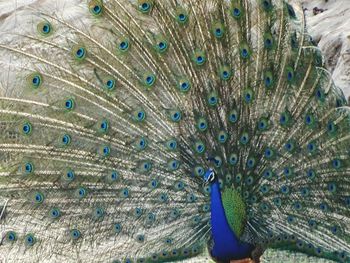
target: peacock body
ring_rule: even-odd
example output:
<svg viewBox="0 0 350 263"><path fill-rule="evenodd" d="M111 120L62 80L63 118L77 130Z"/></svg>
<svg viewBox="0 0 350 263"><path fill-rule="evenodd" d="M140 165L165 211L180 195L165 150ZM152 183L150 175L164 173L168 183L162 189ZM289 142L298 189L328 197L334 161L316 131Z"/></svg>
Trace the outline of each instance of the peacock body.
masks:
<svg viewBox="0 0 350 263"><path fill-rule="evenodd" d="M333 83L328 71L324 68L321 54L305 31L304 19L299 9L281 0L89 0L55 13L56 2L41 11L30 5L15 31L5 30L1 36L0 159L0 221L1 229L0 258L7 262L168 262L199 256L207 247L214 258L223 262L250 257L257 258L268 248L300 252L341 262L350 262L350 185L349 166L350 128L349 109L342 93Z"/></svg>

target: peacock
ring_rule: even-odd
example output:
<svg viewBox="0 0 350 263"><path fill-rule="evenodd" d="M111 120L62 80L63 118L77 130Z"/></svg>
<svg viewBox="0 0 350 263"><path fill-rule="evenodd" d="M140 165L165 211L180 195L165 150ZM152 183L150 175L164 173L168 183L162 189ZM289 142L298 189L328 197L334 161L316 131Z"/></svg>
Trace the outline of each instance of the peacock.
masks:
<svg viewBox="0 0 350 263"><path fill-rule="evenodd" d="M39 8L34 4L20 8L13 28L13 16L4 13L0 41L0 262L85 262L142 263L180 261L201 255L207 251L215 261L220 262L250 258L257 262L266 249L303 253L315 258L323 258L339 262L350 262L350 110L342 91L334 85L329 72L325 69L322 54L306 31L301 6L285 0L75 0L65 8L60 1L47 1L46 7Z"/></svg>

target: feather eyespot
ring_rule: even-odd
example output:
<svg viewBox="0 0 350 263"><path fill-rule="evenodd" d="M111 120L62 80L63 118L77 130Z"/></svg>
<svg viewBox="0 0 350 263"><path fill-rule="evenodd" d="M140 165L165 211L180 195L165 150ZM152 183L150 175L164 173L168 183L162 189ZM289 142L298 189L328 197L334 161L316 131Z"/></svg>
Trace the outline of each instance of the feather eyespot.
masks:
<svg viewBox="0 0 350 263"><path fill-rule="evenodd" d="M91 0L89 3L89 10L92 15L96 17L98 17L102 15L103 11L103 4L101 0Z"/></svg>
<svg viewBox="0 0 350 263"><path fill-rule="evenodd" d="M37 26L37 30L39 33L41 35L45 37L49 36L49 34L50 36L53 30L52 26L49 22L45 21L42 22L40 22Z"/></svg>

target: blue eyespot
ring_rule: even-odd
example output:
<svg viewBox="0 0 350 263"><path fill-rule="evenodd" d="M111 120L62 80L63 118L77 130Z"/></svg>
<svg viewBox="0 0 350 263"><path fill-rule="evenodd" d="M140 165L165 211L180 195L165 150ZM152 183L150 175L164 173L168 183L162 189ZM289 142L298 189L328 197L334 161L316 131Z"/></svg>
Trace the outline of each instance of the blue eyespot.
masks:
<svg viewBox="0 0 350 263"><path fill-rule="evenodd" d="M24 166L24 171L26 175L33 173L34 169L34 167L32 163L28 162L29 163L25 163Z"/></svg>
<svg viewBox="0 0 350 263"><path fill-rule="evenodd" d="M32 83L34 87L39 87L41 83L41 79L39 75L34 75L32 79Z"/></svg>
<svg viewBox="0 0 350 263"><path fill-rule="evenodd" d="M105 88L110 91L113 90L114 90L116 82L114 79L108 79L105 83Z"/></svg>
<svg viewBox="0 0 350 263"><path fill-rule="evenodd" d="M167 141L166 144L167 149L172 151L177 149L177 141L175 139L171 139Z"/></svg>
<svg viewBox="0 0 350 263"><path fill-rule="evenodd" d="M178 169L180 165L180 162L177 160L171 160L168 162L168 166L169 170L174 171Z"/></svg>
<svg viewBox="0 0 350 263"><path fill-rule="evenodd" d="M144 235L141 234L137 236L136 240L141 243L144 242Z"/></svg>
<svg viewBox="0 0 350 263"><path fill-rule="evenodd" d="M93 217L94 215L95 219L100 219L104 217L105 213L104 209L100 207L96 207L98 208L95 208L93 212Z"/></svg>
<svg viewBox="0 0 350 263"><path fill-rule="evenodd" d="M308 169L310 170L307 170L306 174L308 178L312 180L316 177L316 172L312 169Z"/></svg>
<svg viewBox="0 0 350 263"><path fill-rule="evenodd" d="M339 230L339 227L337 226L332 226L331 228L331 232L334 234L338 234Z"/></svg>
<svg viewBox="0 0 350 263"><path fill-rule="evenodd" d="M130 45L128 40L123 40L119 43L118 48L121 52L124 52L128 50Z"/></svg>
<svg viewBox="0 0 350 263"><path fill-rule="evenodd" d="M138 122L141 122L145 120L146 116L146 112L143 110L137 110L139 111L135 111L133 115L133 119Z"/></svg>
<svg viewBox="0 0 350 263"><path fill-rule="evenodd" d="M95 16L97 16L101 15L103 9L101 5L92 5L90 8L90 12Z"/></svg>
<svg viewBox="0 0 350 263"><path fill-rule="evenodd" d="M100 6L96 5L93 9L93 10L95 14L99 14L101 11L102 10Z"/></svg>
<svg viewBox="0 0 350 263"><path fill-rule="evenodd" d="M293 204L293 208L296 210L298 210L302 209L302 204L300 202L296 202Z"/></svg>
<svg viewBox="0 0 350 263"><path fill-rule="evenodd" d="M305 116L305 124L309 126L313 125L315 120L313 116L314 115L308 114Z"/></svg>
<svg viewBox="0 0 350 263"><path fill-rule="evenodd" d="M224 143L226 142L228 138L228 134L224 131L220 131L217 138L219 142L220 143Z"/></svg>
<svg viewBox="0 0 350 263"><path fill-rule="evenodd" d="M196 225L200 223L202 219L201 216L197 215L192 218L192 223ZM189 254L187 253L189 252L184 252L187 250L184 250L183 253L185 255Z"/></svg>
<svg viewBox="0 0 350 263"><path fill-rule="evenodd" d="M143 212L142 208L136 207L138 208L135 208L134 213L134 215L137 219L138 218L143 214Z"/></svg>
<svg viewBox="0 0 350 263"><path fill-rule="evenodd" d="M78 198L84 198L86 196L87 192L85 188L81 187L76 190L76 194Z"/></svg>
<svg viewBox="0 0 350 263"><path fill-rule="evenodd" d="M44 199L44 195L42 193L38 192L37 191L34 195L34 202L35 204L39 204L43 203Z"/></svg>
<svg viewBox="0 0 350 263"><path fill-rule="evenodd" d="M156 219L156 215L153 213L148 213L147 215L147 219L146 223L149 225L153 223Z"/></svg>
<svg viewBox="0 0 350 263"><path fill-rule="evenodd" d="M46 33L46 34L50 32L50 26L48 25L44 25L43 28L43 32Z"/></svg>
<svg viewBox="0 0 350 263"><path fill-rule="evenodd" d="M167 194L163 193L162 192L159 196L159 201L164 203L165 202L169 199L168 198Z"/></svg>
<svg viewBox="0 0 350 263"><path fill-rule="evenodd" d="M63 134L62 140L62 144L66 146L70 144L71 143L71 139L70 135L66 134L64 136Z"/></svg>
<svg viewBox="0 0 350 263"><path fill-rule="evenodd" d="M323 252L322 248L319 248L319 247L315 249L315 253L319 255L321 255Z"/></svg>
<svg viewBox="0 0 350 263"><path fill-rule="evenodd" d="M125 188L121 190L121 196L125 198L129 197L129 192L128 188Z"/></svg>
<svg viewBox="0 0 350 263"><path fill-rule="evenodd" d="M33 234L27 234L25 237L25 244L28 246L33 246L35 244L36 240Z"/></svg>
<svg viewBox="0 0 350 263"><path fill-rule="evenodd" d="M336 133L337 131L337 126L333 121L329 121L327 124L327 130L328 134L332 135Z"/></svg>
<svg viewBox="0 0 350 263"><path fill-rule="evenodd" d="M85 57L86 53L85 48L81 47L77 49L75 53L76 57L76 58L81 59Z"/></svg>
<svg viewBox="0 0 350 263"><path fill-rule="evenodd" d="M288 194L290 190L288 186L284 185L281 187L281 192L284 194Z"/></svg>
<svg viewBox="0 0 350 263"><path fill-rule="evenodd" d="M272 9L272 7L271 0L264 0L263 2L262 0L262 5L265 11L268 11Z"/></svg>
<svg viewBox="0 0 350 263"><path fill-rule="evenodd" d="M312 219L311 218L308 222L308 223L311 228L315 228L317 225L316 221Z"/></svg>
<svg viewBox="0 0 350 263"><path fill-rule="evenodd" d="M159 41L157 44L157 48L156 48L158 52L162 53L166 51L168 47L168 45L166 41L164 39L163 41Z"/></svg>
<svg viewBox="0 0 350 263"><path fill-rule="evenodd" d="M54 219L58 218L61 214L60 210L56 208L52 208L49 212L49 216L53 219Z"/></svg>
<svg viewBox="0 0 350 263"><path fill-rule="evenodd" d="M221 39L224 36L225 30L224 26L220 23L215 23L212 28L212 31L214 35L217 39Z"/></svg>
<svg viewBox="0 0 350 263"><path fill-rule="evenodd" d="M270 148L266 148L264 152L264 156L268 159L271 159L274 155L274 151Z"/></svg>
<svg viewBox="0 0 350 263"><path fill-rule="evenodd" d="M246 165L248 169L251 169L255 167L256 163L256 161L254 157L249 157L247 160Z"/></svg>
<svg viewBox="0 0 350 263"><path fill-rule="evenodd" d="M264 43L266 48L271 48L272 47L272 43L273 43L271 39L270 38L266 38Z"/></svg>
<svg viewBox="0 0 350 263"><path fill-rule="evenodd" d="M187 15L183 13L179 13L181 14L178 14L177 19L178 17L178 21L183 23L187 21Z"/></svg>
<svg viewBox="0 0 350 263"><path fill-rule="evenodd" d="M321 203L319 206L322 211L325 212L328 210L328 205L325 203Z"/></svg>
<svg viewBox="0 0 350 263"><path fill-rule="evenodd" d="M45 21L43 22L42 22L37 25L37 29L39 33L43 36L49 36L52 31L52 27L50 23Z"/></svg>
<svg viewBox="0 0 350 263"><path fill-rule="evenodd" d="M238 121L239 117L237 110L231 110L228 116L229 121L232 123L236 123Z"/></svg>
<svg viewBox="0 0 350 263"><path fill-rule="evenodd" d="M146 13L145 14L150 12L152 5L148 2L144 2L139 5L139 9L142 13Z"/></svg>
<svg viewBox="0 0 350 263"><path fill-rule="evenodd" d="M329 183L328 186L328 191L332 193L335 193L337 189L337 185L334 183Z"/></svg>
<svg viewBox="0 0 350 263"><path fill-rule="evenodd" d="M111 151L110 147L108 146L104 146L101 148L101 152L102 156L107 157L110 155Z"/></svg>
<svg viewBox="0 0 350 263"><path fill-rule="evenodd" d="M236 7L237 8L233 8L232 11L232 13L233 17L238 18L241 16L241 10L240 9Z"/></svg>
<svg viewBox="0 0 350 263"><path fill-rule="evenodd" d="M207 119L201 118L199 118L197 122L197 127L199 130L199 131L203 132L207 130L208 126L208 124L206 120Z"/></svg>
<svg viewBox="0 0 350 263"><path fill-rule="evenodd" d="M73 99L67 99L65 102L65 107L67 110L71 110L74 109L75 105L75 103Z"/></svg>
<svg viewBox="0 0 350 263"><path fill-rule="evenodd" d="M241 52L241 56L244 58L248 58L249 57L249 53L247 49L246 48L242 48Z"/></svg>
<svg viewBox="0 0 350 263"><path fill-rule="evenodd" d="M241 135L240 139L240 143L244 145L246 145L249 141L249 136L247 132L245 132Z"/></svg>
<svg viewBox="0 0 350 263"><path fill-rule="evenodd" d="M286 167L283 169L283 173L286 177L290 177L293 173L292 168L288 167Z"/></svg>
<svg viewBox="0 0 350 263"><path fill-rule="evenodd" d="M302 188L301 188L300 192L303 197L305 197L309 196L310 192L309 188L304 187Z"/></svg>
<svg viewBox="0 0 350 263"><path fill-rule="evenodd" d="M263 172L263 176L267 179L271 179L273 176L273 171L269 168L265 169Z"/></svg>
<svg viewBox="0 0 350 263"><path fill-rule="evenodd" d="M142 173L146 173L150 171L152 168L152 163L149 161L143 161L140 165L140 170Z"/></svg>
<svg viewBox="0 0 350 263"><path fill-rule="evenodd" d="M119 175L118 172L114 171L112 171L109 175L110 180L113 181L117 181L119 179Z"/></svg>
<svg viewBox="0 0 350 263"><path fill-rule="evenodd" d="M198 56L196 59L198 64L202 64L204 60L205 59L201 56Z"/></svg>
<svg viewBox="0 0 350 263"><path fill-rule="evenodd" d="M76 240L80 238L81 237L81 233L80 231L76 229L72 229L70 232L70 237L74 240Z"/></svg>
<svg viewBox="0 0 350 263"><path fill-rule="evenodd" d="M201 166L196 166L194 169L194 173L197 177L198 176L202 177L204 175L205 171L203 167Z"/></svg>
<svg viewBox="0 0 350 263"><path fill-rule="evenodd" d="M311 142L307 144L307 149L309 153L315 153L317 149L317 146L315 142Z"/></svg>
<svg viewBox="0 0 350 263"><path fill-rule="evenodd" d="M184 183L181 181L179 181L175 183L175 189L178 190L183 190L184 188Z"/></svg>
<svg viewBox="0 0 350 263"><path fill-rule="evenodd" d="M32 126L31 123L27 122L23 124L22 128L22 132L26 135L27 135L31 134L32 130Z"/></svg>
<svg viewBox="0 0 350 263"><path fill-rule="evenodd" d="M245 89L243 93L243 96L244 102L248 104L252 102L254 98L254 93L252 89ZM261 118L264 119L266 118Z"/></svg>
<svg viewBox="0 0 350 263"><path fill-rule="evenodd" d="M115 233L119 234L120 233L122 229L122 225L119 223L115 223L113 226L113 228L115 232Z"/></svg>
<svg viewBox="0 0 350 263"><path fill-rule="evenodd" d="M196 65L201 66L206 62L206 57L204 52L202 51L196 51L194 54L193 58L192 58L194 61Z"/></svg>
<svg viewBox="0 0 350 263"><path fill-rule="evenodd" d="M153 190L154 189L158 187L158 181L156 179L153 179L152 181L151 179L150 186Z"/></svg>
<svg viewBox="0 0 350 263"><path fill-rule="evenodd" d="M196 152L200 154L202 154L206 149L205 144L201 141L196 141L194 147Z"/></svg>
<svg viewBox="0 0 350 263"><path fill-rule="evenodd" d="M73 170L68 170L65 174L65 180L69 182L73 181L75 178L75 174Z"/></svg>
<svg viewBox="0 0 350 263"><path fill-rule="evenodd" d="M186 79L181 79L178 83L178 87L181 92L185 93L189 91L191 87L191 83Z"/></svg>
<svg viewBox="0 0 350 263"><path fill-rule="evenodd" d="M108 131L109 127L109 122L106 120L102 120L100 124L100 131L104 133L106 133Z"/></svg>
<svg viewBox="0 0 350 263"><path fill-rule="evenodd" d="M279 121L281 126L287 126L290 122L291 121L290 116L288 112L284 112L280 114L280 118Z"/></svg>
<svg viewBox="0 0 350 263"><path fill-rule="evenodd" d="M270 208L268 204L264 202L265 203L261 203L260 206L261 211L265 212L263 213L269 213L267 212L271 209ZM255 200L254 199L253 203L257 202Z"/></svg>
<svg viewBox="0 0 350 263"><path fill-rule="evenodd" d="M237 164L238 162L238 155L236 153L232 153L232 155L231 153L229 157L228 161L229 159L229 164L233 166Z"/></svg>
<svg viewBox="0 0 350 263"><path fill-rule="evenodd" d="M333 159L332 162L332 166L336 169L338 169L342 167L342 161L339 159Z"/></svg>
<svg viewBox="0 0 350 263"><path fill-rule="evenodd" d="M230 79L231 75L231 72L227 71L228 70L223 70L221 73L221 77L223 80L227 80Z"/></svg>
<svg viewBox="0 0 350 263"><path fill-rule="evenodd" d="M284 146L284 148L287 152L292 153L296 148L296 146L294 140L289 140Z"/></svg>
<svg viewBox="0 0 350 263"><path fill-rule="evenodd" d="M147 87L149 87L153 86L156 80L156 79L155 75L151 74L148 74L144 76L144 82Z"/></svg>
<svg viewBox="0 0 350 263"><path fill-rule="evenodd" d="M316 89L315 94L317 100L321 102L324 102L325 100L325 93L321 88L317 88L319 89Z"/></svg>
<svg viewBox="0 0 350 263"><path fill-rule="evenodd" d="M6 240L10 242L13 242L17 240L17 235L14 231L10 231L6 233Z"/></svg>
<svg viewBox="0 0 350 263"><path fill-rule="evenodd" d="M137 139L135 143L135 145L136 149L141 151L145 149L146 149L146 148L148 145L148 141L145 139L147 138L141 137Z"/></svg>
<svg viewBox="0 0 350 263"><path fill-rule="evenodd" d="M221 28L216 28L215 31L215 36L219 38L223 36L223 32Z"/></svg>
<svg viewBox="0 0 350 263"><path fill-rule="evenodd" d="M252 176L248 176L245 180L245 183L248 185L252 185L254 181L254 180Z"/></svg>
<svg viewBox="0 0 350 263"><path fill-rule="evenodd" d="M265 184L260 187L260 191L264 194L268 193L269 191L269 186Z"/></svg>
<svg viewBox="0 0 350 263"><path fill-rule="evenodd" d="M175 122L179 122L181 120L182 116L181 112L178 110L174 110L170 111L170 117L171 121Z"/></svg>
<svg viewBox="0 0 350 263"><path fill-rule="evenodd" d="M278 207L280 207L282 204L282 199L278 197L275 197L273 200L274 205Z"/></svg>

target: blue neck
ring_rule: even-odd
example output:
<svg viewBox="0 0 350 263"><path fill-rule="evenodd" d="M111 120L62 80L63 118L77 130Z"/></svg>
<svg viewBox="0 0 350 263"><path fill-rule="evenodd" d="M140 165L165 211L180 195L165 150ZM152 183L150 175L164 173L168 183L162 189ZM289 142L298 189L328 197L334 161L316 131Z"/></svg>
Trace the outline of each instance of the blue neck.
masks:
<svg viewBox="0 0 350 263"><path fill-rule="evenodd" d="M227 221L221 197L218 180L214 181L211 186L211 219L212 235L214 243L214 246L210 254L216 259L224 262L229 261L233 259L240 259L247 258L251 257L251 254L254 249L254 246L250 244L241 242L237 237L230 227Z"/></svg>

